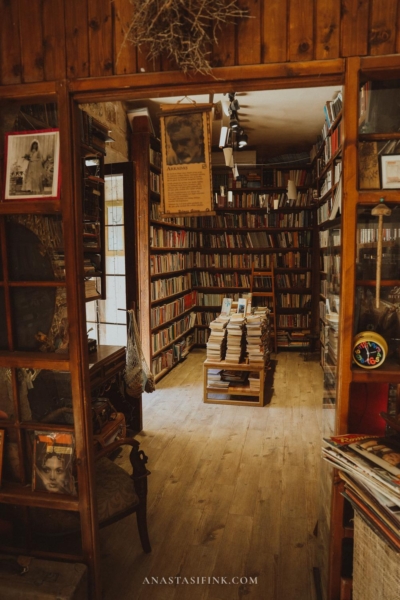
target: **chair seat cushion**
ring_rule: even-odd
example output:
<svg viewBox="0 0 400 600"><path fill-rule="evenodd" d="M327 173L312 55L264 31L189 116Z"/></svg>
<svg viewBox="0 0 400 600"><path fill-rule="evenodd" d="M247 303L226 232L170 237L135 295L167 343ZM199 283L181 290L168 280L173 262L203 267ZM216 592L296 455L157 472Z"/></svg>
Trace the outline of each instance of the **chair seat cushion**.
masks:
<svg viewBox="0 0 400 600"><path fill-rule="evenodd" d="M135 507L139 504L139 499L136 493L133 480L125 470L106 457L102 457L95 462L96 498L97 502L98 520L100 525L107 520L118 516ZM40 508L33 508L31 511L36 532L45 535L63 535L79 531L79 514L75 512Z"/></svg>
<svg viewBox="0 0 400 600"><path fill-rule="evenodd" d="M95 462L95 472L97 495L97 501L98 519L100 524L107 519L112 518L138 505L139 500L134 487L134 482L126 471L106 457L103 457Z"/></svg>

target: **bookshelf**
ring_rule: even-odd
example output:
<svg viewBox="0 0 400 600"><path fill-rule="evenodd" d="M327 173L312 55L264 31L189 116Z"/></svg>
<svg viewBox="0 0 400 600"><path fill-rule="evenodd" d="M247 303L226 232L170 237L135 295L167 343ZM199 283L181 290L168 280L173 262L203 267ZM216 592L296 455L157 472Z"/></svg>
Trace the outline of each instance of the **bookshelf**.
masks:
<svg viewBox="0 0 400 600"><path fill-rule="evenodd" d="M132 157L136 166L137 230L138 234L137 245L139 260L140 301L139 306L141 338L146 359L157 381L166 374L182 359L186 356L195 343L194 327L196 319L196 295L192 290L191 272L194 267L194 257L197 244L197 232L193 229L197 222L191 218L163 218L161 211L161 187L162 183L160 141L153 135L148 116L133 116L131 120L132 134Z"/></svg>
<svg viewBox="0 0 400 600"><path fill-rule="evenodd" d="M231 170L222 168L214 169L213 174L214 202L215 216L198 218L199 233L198 237L199 247L196 253L196 268L193 274L193 284L198 294L198 309L207 310L212 314L219 310L223 297L227 296L237 300L239 296L250 291L252 264L257 269L269 270L273 264L279 282L276 289L278 347L295 348L303 347L306 337L315 326L311 310L311 297L313 286L312 250L315 238L314 234L315 214L312 191L309 187L311 176L309 169L278 169L261 166L247 169L240 167L242 175L237 181L232 178ZM289 200L286 191L288 179L298 182L297 197ZM271 307L270 297L255 298L255 303Z"/></svg>
<svg viewBox="0 0 400 600"><path fill-rule="evenodd" d="M108 138L108 130L104 125L81 109L80 112L81 154L82 184L82 196L83 200L82 213L82 227L84 258L85 295L87 303L97 299L106 299L105 255L105 236L104 213L105 208L104 185L104 157L106 153L106 142Z"/></svg>

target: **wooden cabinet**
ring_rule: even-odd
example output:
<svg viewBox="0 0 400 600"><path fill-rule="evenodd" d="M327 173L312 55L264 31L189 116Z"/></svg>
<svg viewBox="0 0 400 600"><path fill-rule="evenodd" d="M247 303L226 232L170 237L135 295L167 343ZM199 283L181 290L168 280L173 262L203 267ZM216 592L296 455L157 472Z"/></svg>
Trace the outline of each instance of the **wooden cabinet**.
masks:
<svg viewBox="0 0 400 600"><path fill-rule="evenodd" d="M393 187L382 180L382 154L393 152L399 139L399 112L392 109L399 97L399 68L386 71L386 60L350 58L347 62L345 87L346 99L343 115L344 138L343 143L343 178L344 200L342 208L342 251L337 394L335 433L339 434L352 433L381 433L386 425L380 417L376 401L368 422L357 414L357 403L369 397L377 398L377 390L381 389L384 402L389 403L388 390L396 390L400 380L400 370L393 338L398 336L381 329L380 333L388 337L389 357L377 368L365 369L352 362L354 335L362 330L379 329L385 319L379 323L379 314L386 310L392 299L387 296L395 293L399 282L398 261L392 254L397 252L398 198L399 183ZM341 485L334 473L335 484L332 494L330 534L330 569L328 589L328 599L333 600L340 598L341 580L347 549L352 544L349 535L349 506L340 493ZM392 216L383 223L388 236L383 244L381 298L376 307L376 239L377 219L371 215L371 209L379 204L381 197L392 210ZM369 411L368 403L365 410Z"/></svg>

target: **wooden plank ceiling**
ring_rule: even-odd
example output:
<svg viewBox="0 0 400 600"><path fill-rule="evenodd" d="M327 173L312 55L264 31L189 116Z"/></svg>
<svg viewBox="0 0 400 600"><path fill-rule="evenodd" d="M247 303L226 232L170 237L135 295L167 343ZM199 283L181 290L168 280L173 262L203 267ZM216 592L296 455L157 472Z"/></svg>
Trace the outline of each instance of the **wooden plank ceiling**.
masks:
<svg viewBox="0 0 400 600"><path fill-rule="evenodd" d="M156 63L147 62L145 49L137 50L131 44L123 45L124 35L127 29L132 9L129 0L37 0L0 0L0 85L115 75L176 70L166 57ZM239 0L240 4L249 8L252 19L245 19L236 25L229 25L220 32L218 45L211 49L212 64L216 67L239 65L250 65L331 59L351 56L384 55L400 52L400 3L395 0L282 0Z"/></svg>

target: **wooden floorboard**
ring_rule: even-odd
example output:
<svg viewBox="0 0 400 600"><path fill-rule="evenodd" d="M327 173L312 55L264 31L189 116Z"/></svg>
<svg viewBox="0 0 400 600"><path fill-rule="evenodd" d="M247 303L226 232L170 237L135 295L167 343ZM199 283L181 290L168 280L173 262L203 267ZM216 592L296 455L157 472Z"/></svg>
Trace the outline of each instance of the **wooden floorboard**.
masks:
<svg viewBox="0 0 400 600"><path fill-rule="evenodd" d="M141 551L134 515L100 531L104 595L104 600L283 600L315 600L313 569L316 565L317 541L314 534L318 513L322 396L322 370L317 361L305 361L299 353L280 352L267 380L271 390L269 403L263 407L203 404L203 364L206 351L196 350L159 382L154 394L144 394L144 431L137 437L149 459L148 525L153 551L147 556ZM119 464L125 464L126 456L118 458ZM187 583L176 583L178 577L186 579Z"/></svg>

